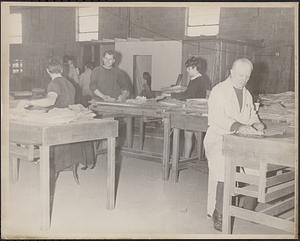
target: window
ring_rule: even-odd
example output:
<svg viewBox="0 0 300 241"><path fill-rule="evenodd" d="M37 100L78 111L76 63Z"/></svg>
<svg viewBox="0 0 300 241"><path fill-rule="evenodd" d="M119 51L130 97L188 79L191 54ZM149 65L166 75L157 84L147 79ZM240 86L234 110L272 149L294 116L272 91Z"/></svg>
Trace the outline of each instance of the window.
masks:
<svg viewBox="0 0 300 241"><path fill-rule="evenodd" d="M23 60L17 59L13 60L12 60L10 64L10 73L13 74L19 73L23 72Z"/></svg>
<svg viewBox="0 0 300 241"><path fill-rule="evenodd" d="M99 11L98 7L78 7L76 13L77 25L77 33L76 40L79 41L83 41L98 40L98 36L99 30L98 32L99 24Z"/></svg>
<svg viewBox="0 0 300 241"><path fill-rule="evenodd" d="M9 43L12 44L22 44L22 15L19 13L9 14Z"/></svg>
<svg viewBox="0 0 300 241"><path fill-rule="evenodd" d="M191 7L187 9L187 18L186 35L189 36L203 36L201 35L208 36L216 35L220 32L219 31L220 7Z"/></svg>

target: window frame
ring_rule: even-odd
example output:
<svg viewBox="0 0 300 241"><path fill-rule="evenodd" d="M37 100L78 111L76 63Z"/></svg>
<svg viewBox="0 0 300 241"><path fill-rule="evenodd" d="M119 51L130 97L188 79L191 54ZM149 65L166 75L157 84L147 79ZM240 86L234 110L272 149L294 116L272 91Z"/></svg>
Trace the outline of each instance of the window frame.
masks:
<svg viewBox="0 0 300 241"><path fill-rule="evenodd" d="M193 7L187 7L186 10L186 14L185 31L185 36L190 37L208 36L217 36L219 33L219 27L218 29L218 33L213 35L208 35L202 34L193 36L189 35L188 34L189 27L190 28L205 27L216 26L220 27L220 17L219 18L219 23L217 24L198 24L190 25L189 21L190 19L190 9ZM221 8L219 10L221 13ZM220 12L219 15L220 16Z"/></svg>
<svg viewBox="0 0 300 241"><path fill-rule="evenodd" d="M82 8L88 8L86 7L76 7L76 38L76 42L85 42L93 40L94 39L86 40L80 40L80 34L95 33L97 33L97 39L95 40L99 40L99 26L100 10L98 6L98 11L97 15L89 15L79 16L79 9ZM80 18L88 17L92 17L90 16L97 16L98 18L98 22L97 31L91 31L83 32L79 32L80 28ZM92 8L91 6L90 8Z"/></svg>
<svg viewBox="0 0 300 241"><path fill-rule="evenodd" d="M11 35L11 32L8 32L8 41L9 45L19 45L23 44L23 17L22 13L14 12L10 12L9 15L9 21L16 22L12 20L12 15L16 15L20 16L21 19L20 26L21 24L20 29L20 33L17 33L17 35ZM17 42L13 41L11 41L15 39L19 39L21 40Z"/></svg>
<svg viewBox="0 0 300 241"><path fill-rule="evenodd" d="M24 60L22 59L12 59L14 60L10 60L9 67L9 73L13 75L15 74L19 74L23 72L24 68ZM18 64L17 65L15 68L14 64ZM17 70L15 73L14 70Z"/></svg>

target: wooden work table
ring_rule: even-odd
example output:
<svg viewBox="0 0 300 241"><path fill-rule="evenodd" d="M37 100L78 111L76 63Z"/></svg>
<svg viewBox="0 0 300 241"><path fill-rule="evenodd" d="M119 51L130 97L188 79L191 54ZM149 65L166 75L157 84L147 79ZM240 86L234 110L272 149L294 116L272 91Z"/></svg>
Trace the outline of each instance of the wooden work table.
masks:
<svg viewBox="0 0 300 241"><path fill-rule="evenodd" d="M118 135L118 125L117 121L108 119L92 119L94 120L77 121L65 124L54 124L50 125L46 123L42 124L27 123L11 120L9 124L9 142L27 145L35 145L39 146L40 152L40 199L42 208L41 213L42 221L41 228L46 231L50 226L50 178L49 151L50 146L71 143L104 139L108 139L108 158L107 181L107 209L113 209L115 205L115 139ZM16 179L17 171L17 158L13 156L12 161L13 178Z"/></svg>
<svg viewBox="0 0 300 241"><path fill-rule="evenodd" d="M128 148L122 148L122 150L128 153L134 154L133 156L140 158L146 158L154 160L162 161L163 181L168 179L171 164L169 160L170 158L170 133L172 128L174 130L173 145L173 154L172 173L178 173L174 168L178 167L178 159L177 163L174 159L178 158L179 146L179 133L180 129L196 131L200 141L199 150L202 156L204 155L202 146L203 134L207 129L207 116L203 116L200 112L189 112L182 106L180 104L168 106L154 101L145 102L147 103L142 104L110 102L97 102L91 105L90 109L99 114L107 113L119 118L120 116L127 117L127 142ZM164 134L163 155L139 150L134 150L132 147L132 117L135 116L144 117L161 118L163 122Z"/></svg>
<svg viewBox="0 0 300 241"><path fill-rule="evenodd" d="M161 105L161 104L152 102L151 104L142 104L110 102L95 102L89 108L99 115L106 113L116 117L126 117L126 129L127 147L122 147L122 151L133 156L137 158L145 158L154 161L162 162L162 177L164 181L168 179L170 165L169 162L170 141L169 137L170 133L170 122L168 110L168 106ZM133 149L132 146L132 133L133 117L150 117L162 119L163 125L164 135L163 154L159 153L147 152L148 151Z"/></svg>
<svg viewBox="0 0 300 241"><path fill-rule="evenodd" d="M270 209L265 212L257 212L243 209L233 205L231 201L232 197L236 195L236 179L238 175L235 167L240 166L258 170L259 176L255 179L248 175L249 180L257 184L258 188L254 190L249 190L248 194L258 197L258 201L266 201L273 199L275 195L284 195L284 192L293 192L295 187L293 183L297 183L297 175L293 174L294 181L284 180L285 187L270 194L266 193L267 188L266 183L266 172L268 165L277 165L294 168L297 173L297 168L295 168L297 157L297 152L295 140L294 129L289 127L285 124L272 124L272 128L277 126L280 129L285 129L285 133L281 135L260 138L248 137L243 137L235 135L224 135L223 152L226 159L225 172L223 214L223 233L231 233L231 217L233 216L287 231L293 233L294 227L293 219L296 220L297 218L293 216L287 219L271 216L271 213L276 214L276 209ZM277 208L284 208L284 206L297 204L297 199L277 205ZM273 181L280 177L273 177Z"/></svg>
<svg viewBox="0 0 300 241"><path fill-rule="evenodd" d="M187 113L183 110L179 110L170 112L170 126L173 131L173 141L172 168L171 172L173 181L176 182L178 181L179 170L184 168L185 165L190 165L190 163L199 158L202 159L204 155L203 144L202 146L203 141L203 137L208 127L207 116L200 113ZM184 130L196 132L197 139L199 143L198 144L198 151L199 157L179 161L179 140L180 130Z"/></svg>

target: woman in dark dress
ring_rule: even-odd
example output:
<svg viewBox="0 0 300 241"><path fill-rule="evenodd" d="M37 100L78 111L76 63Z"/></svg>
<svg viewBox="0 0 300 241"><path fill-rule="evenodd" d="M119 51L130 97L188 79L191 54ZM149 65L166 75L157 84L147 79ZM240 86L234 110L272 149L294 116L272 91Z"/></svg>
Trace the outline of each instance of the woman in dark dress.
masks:
<svg viewBox="0 0 300 241"><path fill-rule="evenodd" d="M35 100L31 100L29 104L34 106L45 107L53 106L57 108L66 108L70 105L74 104L75 98L75 89L73 85L66 78L62 76L63 68L59 61L55 59L51 59L46 69L51 78L51 81L48 85L47 90L47 94L46 98ZM55 171L56 179L60 171L67 170L73 170L75 181L79 184L77 172L77 168L80 162L84 165L88 162L94 163L94 152L92 146L90 146L90 149L87 149L85 143L76 143L72 144L68 144L60 145L55 146L50 149L50 158L53 170Z"/></svg>
<svg viewBox="0 0 300 241"><path fill-rule="evenodd" d="M172 92L171 97L179 100L185 100L195 98L206 98L206 94L209 89L210 91L210 82L208 78L204 73L204 61L202 58L198 57L192 56L185 63L186 69L188 73L190 80L186 90L183 92L177 93L173 93ZM186 131L184 132L185 140L185 158L189 158L191 154L192 146L192 138L194 133L191 131Z"/></svg>

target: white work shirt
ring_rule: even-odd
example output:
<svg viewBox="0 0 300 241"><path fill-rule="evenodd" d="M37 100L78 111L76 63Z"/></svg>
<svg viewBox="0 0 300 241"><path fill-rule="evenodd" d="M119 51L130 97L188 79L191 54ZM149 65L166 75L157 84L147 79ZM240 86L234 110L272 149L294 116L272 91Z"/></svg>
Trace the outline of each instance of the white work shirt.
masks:
<svg viewBox="0 0 300 241"><path fill-rule="evenodd" d="M250 125L260 121L255 111L253 103L253 99L249 91L244 86L243 91L243 101L241 109L233 86L230 77L224 81L216 85L211 92L208 101L208 124L209 126L204 141L205 152L208 160L209 172L208 197L208 204L207 211L209 215L212 215L215 205L216 187L218 181L224 182L224 171L225 158L222 152L223 142L223 135L232 133L230 129L233 123L237 121L243 124Z"/></svg>

